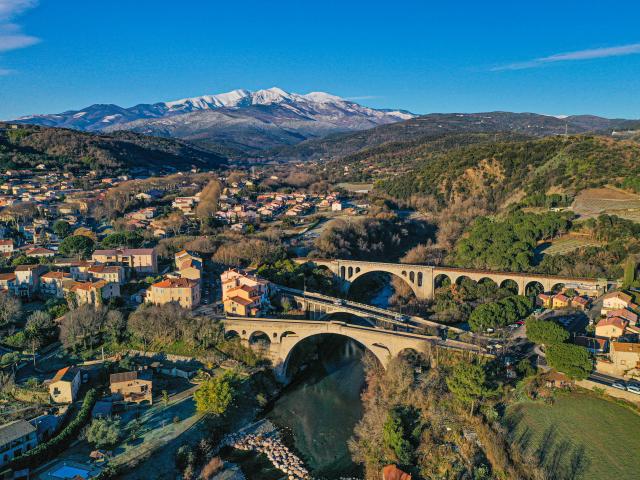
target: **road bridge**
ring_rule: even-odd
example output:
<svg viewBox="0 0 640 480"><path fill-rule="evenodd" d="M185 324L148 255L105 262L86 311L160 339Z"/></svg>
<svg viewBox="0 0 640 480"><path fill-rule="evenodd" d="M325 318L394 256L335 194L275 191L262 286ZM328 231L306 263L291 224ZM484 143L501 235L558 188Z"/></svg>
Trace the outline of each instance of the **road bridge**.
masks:
<svg viewBox="0 0 640 480"><path fill-rule="evenodd" d="M273 363L276 376L282 380L287 380L287 368L293 349L304 339L318 335L335 334L350 338L361 344L379 360L382 366L386 367L391 359L408 349L427 354L433 346L477 353L482 353L481 347L453 340L444 340L439 337L353 325L342 322L279 319L246 317L229 317L223 320L226 336L237 336L245 343L251 345L266 341L265 352Z"/></svg>
<svg viewBox="0 0 640 480"><path fill-rule="evenodd" d="M606 292L608 281L604 279L583 278L514 272L507 272L412 264L405 264L336 259L332 260L299 258L295 260L299 263L310 263L327 268L340 280L342 292L347 293L352 283L360 277L369 273L380 272L391 274L400 278L410 287L417 299L422 300L433 299L435 289L444 279L448 279L452 284L458 283L464 278L479 282L485 280L493 281L499 286L505 286L512 282L517 288L517 294L524 295L531 286L538 284L543 291L552 291L555 287L562 286L588 292L595 297Z"/></svg>
<svg viewBox="0 0 640 480"><path fill-rule="evenodd" d="M426 327L431 327L440 331L449 331L461 334L466 332L464 330L435 322L413 315L405 315L386 309L370 305L307 291L303 291L277 285L277 289L281 295L290 297L295 303L297 308L306 312L311 320L329 320L334 314L346 313L364 319L372 325L393 330L410 331Z"/></svg>

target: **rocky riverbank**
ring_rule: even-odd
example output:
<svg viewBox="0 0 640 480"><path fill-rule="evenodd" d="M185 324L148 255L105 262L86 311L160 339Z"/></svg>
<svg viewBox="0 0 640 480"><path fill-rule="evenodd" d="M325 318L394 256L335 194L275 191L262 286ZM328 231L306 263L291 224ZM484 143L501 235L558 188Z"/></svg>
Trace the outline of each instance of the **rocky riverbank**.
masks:
<svg viewBox="0 0 640 480"><path fill-rule="evenodd" d="M229 435L223 439L222 446L227 446L244 451L252 451L263 454L267 457L274 467L281 471L288 476L288 480L307 480L311 479L309 472L300 458L296 455L283 443L280 433L274 425L267 421L261 421L255 427L252 432L246 429L242 432Z"/></svg>

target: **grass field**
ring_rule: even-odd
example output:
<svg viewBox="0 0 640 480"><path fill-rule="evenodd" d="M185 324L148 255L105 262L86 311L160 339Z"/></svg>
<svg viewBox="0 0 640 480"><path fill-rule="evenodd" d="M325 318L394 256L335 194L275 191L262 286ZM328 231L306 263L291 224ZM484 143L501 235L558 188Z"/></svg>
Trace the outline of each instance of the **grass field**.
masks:
<svg viewBox="0 0 640 480"><path fill-rule="evenodd" d="M567 235L554 240L550 243L541 244L538 248L539 252L546 255L566 254L572 252L581 247L590 246L598 246L602 243L585 236Z"/></svg>
<svg viewBox="0 0 640 480"><path fill-rule="evenodd" d="M336 185L338 187L350 192L366 191L370 191L374 188L372 183L352 183L344 182Z"/></svg>
<svg viewBox="0 0 640 480"><path fill-rule="evenodd" d="M628 480L640 478L640 415L627 408L586 393L559 394L553 406L530 402L508 407L506 422L510 431L511 441L526 451L535 455L553 478L557 480L603 480L607 479Z"/></svg>

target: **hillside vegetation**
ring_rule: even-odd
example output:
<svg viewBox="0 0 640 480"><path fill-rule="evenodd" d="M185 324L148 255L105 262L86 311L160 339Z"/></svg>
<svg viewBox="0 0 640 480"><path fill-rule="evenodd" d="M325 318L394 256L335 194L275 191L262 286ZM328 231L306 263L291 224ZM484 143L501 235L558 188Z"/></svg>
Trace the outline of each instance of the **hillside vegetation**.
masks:
<svg viewBox="0 0 640 480"><path fill-rule="evenodd" d="M345 159L350 169L378 179L377 190L396 199L406 199L414 195L433 196L443 203L470 196L485 197L496 207L514 194L533 195L554 190L573 195L583 189L611 184L626 185L630 179L640 176L640 145L631 141L617 141L607 137L589 136L549 137L532 140L489 141L492 135L473 134L435 140L393 148L385 146L363 152ZM438 148L452 141L459 143L450 148Z"/></svg>
<svg viewBox="0 0 640 480"><path fill-rule="evenodd" d="M78 172L88 170L125 171L132 168L139 167L157 170L188 169L194 166L201 168L213 168L225 163L225 158L218 154L175 140L141 135L129 132L120 132L109 135L99 135L72 130L24 125L12 130L7 124L0 123L0 169L12 169L33 168L43 163L47 170L62 170Z"/></svg>
<svg viewBox="0 0 640 480"><path fill-rule="evenodd" d="M536 137L564 134L600 133L609 135L614 131L631 131L640 128L640 120L608 119L591 115L573 116L561 119L551 116L529 113L497 112L483 112L481 113L432 113L404 121L380 126L364 131L331 135L324 138L304 141L294 146L283 147L267 152L266 156L279 160L324 159L339 159L362 150L376 147L391 143L425 141L440 136L455 134L510 132L514 134Z"/></svg>

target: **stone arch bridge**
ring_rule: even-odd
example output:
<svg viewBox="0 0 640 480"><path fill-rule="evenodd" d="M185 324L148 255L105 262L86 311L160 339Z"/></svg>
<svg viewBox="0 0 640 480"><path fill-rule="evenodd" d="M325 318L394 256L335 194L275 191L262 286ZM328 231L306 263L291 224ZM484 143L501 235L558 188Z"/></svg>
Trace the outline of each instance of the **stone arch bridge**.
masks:
<svg viewBox="0 0 640 480"><path fill-rule="evenodd" d="M339 260L308 259L303 258L295 260L300 263L309 263L328 268L336 277L340 279L343 292L347 293L352 283L363 275L374 272L382 272L394 275L404 280L415 294L417 299L424 300L433 298L438 280L448 278L452 284L458 282L465 277L475 281L490 280L501 286L509 281L514 282L518 290L518 294L525 295L528 286L537 283L541 285L544 291L551 291L556 285L562 285L579 290L587 291L596 296L606 292L608 284L607 279L580 278L513 272L504 272L423 265L360 261L354 260Z"/></svg>
<svg viewBox="0 0 640 480"><path fill-rule="evenodd" d="M298 343L309 337L326 334L335 334L350 338L358 342L375 355L385 369L390 360L407 348L426 354L432 346L437 345L444 348L480 353L483 351L479 346L451 340L443 340L439 337L421 335L353 325L342 322L331 322L245 317L229 317L223 320L226 335L238 336L242 342L251 345L258 339L269 338L269 344L266 352L272 361L276 375L280 380L286 380L288 363L293 350Z"/></svg>

